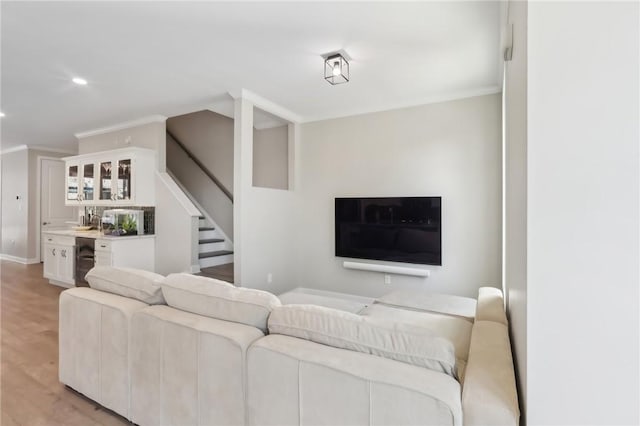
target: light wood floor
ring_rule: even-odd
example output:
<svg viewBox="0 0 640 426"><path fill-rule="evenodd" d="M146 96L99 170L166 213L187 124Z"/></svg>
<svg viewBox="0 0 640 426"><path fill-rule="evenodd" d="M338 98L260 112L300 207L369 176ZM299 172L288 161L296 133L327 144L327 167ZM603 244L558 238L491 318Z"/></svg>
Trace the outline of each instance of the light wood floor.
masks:
<svg viewBox="0 0 640 426"><path fill-rule="evenodd" d="M62 385L58 380L58 298L62 288L50 284L42 276L42 264L24 265L3 261L0 265L0 320L1 324L0 371L0 425L5 426L23 425L27 426L50 425L80 426L95 425L130 425L125 419Z"/></svg>

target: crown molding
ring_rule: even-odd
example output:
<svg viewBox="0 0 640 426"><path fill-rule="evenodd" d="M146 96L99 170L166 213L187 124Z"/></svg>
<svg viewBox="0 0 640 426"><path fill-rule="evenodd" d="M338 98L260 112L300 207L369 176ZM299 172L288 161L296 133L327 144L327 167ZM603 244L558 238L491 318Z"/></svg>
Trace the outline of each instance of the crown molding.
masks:
<svg viewBox="0 0 640 426"><path fill-rule="evenodd" d="M64 154L72 155L76 155L77 154L77 150L71 150L62 148L50 147L42 145L29 145L27 149L31 149L50 152Z"/></svg>
<svg viewBox="0 0 640 426"><path fill-rule="evenodd" d="M233 90L228 92L233 99L237 99L241 98L249 101L256 107L279 118L281 118L292 123L299 123L304 121L301 116L284 107L273 102L257 94L246 89L239 89L237 90Z"/></svg>
<svg viewBox="0 0 640 426"><path fill-rule="evenodd" d="M110 126L93 130L77 133L74 135L77 139L81 139L85 138L104 134L112 132L126 129L143 125L148 124L159 122L166 122L167 117L160 115L152 115L154 116L145 117L140 119L124 122Z"/></svg>
<svg viewBox="0 0 640 426"><path fill-rule="evenodd" d="M29 149L27 145L20 145L0 151L0 155L16 152Z"/></svg>
<svg viewBox="0 0 640 426"><path fill-rule="evenodd" d="M52 147L41 145L23 145L25 144L10 148L0 151L0 154L6 154L19 151L26 150L36 150L62 154L73 155L77 154L77 150L71 150L62 148Z"/></svg>

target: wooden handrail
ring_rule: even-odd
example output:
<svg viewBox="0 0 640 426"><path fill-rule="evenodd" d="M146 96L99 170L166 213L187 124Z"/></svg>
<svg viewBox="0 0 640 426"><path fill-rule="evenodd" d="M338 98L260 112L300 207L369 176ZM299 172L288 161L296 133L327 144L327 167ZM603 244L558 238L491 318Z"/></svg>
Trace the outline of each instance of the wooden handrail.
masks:
<svg viewBox="0 0 640 426"><path fill-rule="evenodd" d="M167 128L166 132L178 145L197 166L208 176L211 181L215 183L228 198L233 202L233 196L229 190L212 174L204 164L199 161L183 143L181 143Z"/></svg>

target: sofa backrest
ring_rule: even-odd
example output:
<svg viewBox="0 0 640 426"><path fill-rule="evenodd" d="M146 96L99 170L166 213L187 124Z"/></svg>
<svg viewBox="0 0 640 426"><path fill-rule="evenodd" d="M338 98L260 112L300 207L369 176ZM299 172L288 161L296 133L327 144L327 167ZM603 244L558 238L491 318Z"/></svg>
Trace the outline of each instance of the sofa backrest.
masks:
<svg viewBox="0 0 640 426"><path fill-rule="evenodd" d="M162 291L168 305L181 310L209 317L253 326L265 332L267 331L267 319L274 308L281 305L280 300L274 295L265 291L253 289L236 287L229 283L216 279L180 273L167 275L162 284Z"/></svg>
<svg viewBox="0 0 640 426"><path fill-rule="evenodd" d="M91 288L102 291L138 300L147 304L164 304L165 302L161 289L161 283L165 280L163 276L156 273L138 269L106 266L96 266L86 274L86 278Z"/></svg>
<svg viewBox="0 0 640 426"><path fill-rule="evenodd" d="M393 322L314 305L285 305L274 309L269 318L269 333L274 334L283 334L339 348L366 353L407 363L430 369L456 377L456 360L454 346L449 340L441 337L425 328L403 323Z"/></svg>

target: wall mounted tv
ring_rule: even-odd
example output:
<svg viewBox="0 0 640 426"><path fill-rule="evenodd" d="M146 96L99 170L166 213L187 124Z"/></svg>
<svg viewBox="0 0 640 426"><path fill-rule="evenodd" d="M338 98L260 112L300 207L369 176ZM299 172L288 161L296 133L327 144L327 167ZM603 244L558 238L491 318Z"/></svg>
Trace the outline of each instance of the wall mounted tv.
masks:
<svg viewBox="0 0 640 426"><path fill-rule="evenodd" d="M442 265L441 246L441 197L397 197L385 198L335 198L335 256L340 257L356 258L432 265Z"/></svg>

